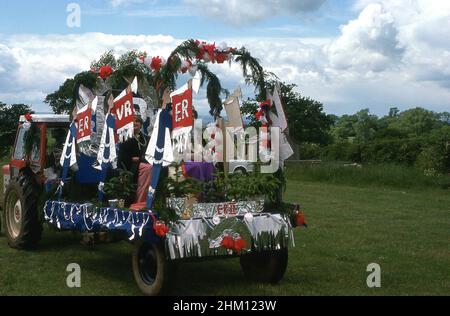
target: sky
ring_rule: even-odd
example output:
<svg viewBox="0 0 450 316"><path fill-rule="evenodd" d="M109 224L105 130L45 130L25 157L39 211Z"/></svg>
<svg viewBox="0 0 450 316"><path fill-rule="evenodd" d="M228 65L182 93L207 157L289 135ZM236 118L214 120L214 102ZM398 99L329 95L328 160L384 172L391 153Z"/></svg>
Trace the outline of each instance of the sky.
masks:
<svg viewBox="0 0 450 316"><path fill-rule="evenodd" d="M3 0L0 12L0 101L7 103L30 103L35 111L48 113L49 109L43 102L46 95L56 90L67 79L82 71L89 69L90 62L106 51L113 50L117 55L132 49L145 50L151 55L167 56L183 40L191 38L219 43L224 42L233 47L245 46L258 58L265 69L273 72L284 82L297 84L297 92L323 103L327 113L340 115L353 113L368 107L376 115L386 115L392 106L404 110L419 106L439 112L450 111L450 0L228 0L84 0L80 1L52 0L27 1L23 0ZM213 66L226 89L232 90L240 85L244 88L244 97L251 96L253 89L246 87L238 66ZM73 3L81 10L80 25L72 25L66 21L71 17Z"/></svg>

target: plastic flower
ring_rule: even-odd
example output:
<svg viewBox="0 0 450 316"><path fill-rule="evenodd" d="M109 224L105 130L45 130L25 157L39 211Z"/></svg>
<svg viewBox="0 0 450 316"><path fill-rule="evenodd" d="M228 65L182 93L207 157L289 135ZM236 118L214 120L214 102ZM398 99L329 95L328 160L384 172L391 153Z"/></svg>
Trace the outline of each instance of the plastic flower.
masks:
<svg viewBox="0 0 450 316"><path fill-rule="evenodd" d="M246 242L245 240L241 238L237 238L234 242L234 248L233 250L238 253L242 252L246 247Z"/></svg>
<svg viewBox="0 0 450 316"><path fill-rule="evenodd" d="M107 65L100 68L99 76L103 79L105 79L109 77L113 74L113 69L108 65Z"/></svg>
<svg viewBox="0 0 450 316"><path fill-rule="evenodd" d="M216 57L216 61L218 64L222 64L229 59L229 55L226 53L217 53Z"/></svg>
<svg viewBox="0 0 450 316"><path fill-rule="evenodd" d="M226 249L230 250L234 249L234 239L230 236L228 235L224 237L221 243L221 247L222 247Z"/></svg>
<svg viewBox="0 0 450 316"><path fill-rule="evenodd" d="M161 69L163 65L163 59L161 57L157 56L158 57L153 57L151 63L151 67L154 71L159 72Z"/></svg>
<svg viewBox="0 0 450 316"><path fill-rule="evenodd" d="M168 234L170 230L169 227L162 222L159 221L155 223L153 229L154 227L155 234L159 237L164 237Z"/></svg>

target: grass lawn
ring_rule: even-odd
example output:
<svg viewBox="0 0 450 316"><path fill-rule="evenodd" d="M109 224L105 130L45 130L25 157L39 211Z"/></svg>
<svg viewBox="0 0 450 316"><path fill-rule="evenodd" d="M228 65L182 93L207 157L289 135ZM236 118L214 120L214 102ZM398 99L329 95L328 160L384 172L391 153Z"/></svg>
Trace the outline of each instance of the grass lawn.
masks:
<svg viewBox="0 0 450 316"><path fill-rule="evenodd" d="M309 229L296 231L297 247L291 250L289 266L285 279L277 286L246 283L243 276L237 259L181 264L178 280L172 291L173 295L401 295L450 295L450 192L437 189L423 190L413 189L406 191L399 189L348 186L306 181L289 181L286 196L289 201L300 201L308 216ZM0 295L141 295L134 283L131 268L131 246L126 243L103 245L91 249L80 245L78 236L71 233L56 234L47 229L38 250L31 252L19 252L8 248L4 237L0 237ZM69 289L64 285L67 276L66 265L74 262L80 264L82 269L82 289ZM371 263L380 263L382 271L382 289L369 289L366 284L367 266Z"/></svg>

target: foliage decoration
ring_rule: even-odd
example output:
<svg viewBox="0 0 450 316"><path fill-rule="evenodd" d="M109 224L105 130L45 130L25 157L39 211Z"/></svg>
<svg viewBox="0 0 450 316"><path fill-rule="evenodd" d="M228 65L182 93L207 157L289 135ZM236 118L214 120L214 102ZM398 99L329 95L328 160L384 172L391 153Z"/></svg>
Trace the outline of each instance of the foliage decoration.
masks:
<svg viewBox="0 0 450 316"><path fill-rule="evenodd" d="M211 203L228 201L232 200L239 201L248 201L248 200L265 198L268 202L274 202L277 200L279 188L282 184L282 181L272 175L261 174L260 172L254 172L250 174L242 174L238 173L226 176L221 171L215 174L214 182L207 183L199 183L203 196L203 202L211 202Z"/></svg>
<svg viewBox="0 0 450 316"><path fill-rule="evenodd" d="M110 179L107 183L105 183L104 191L107 196L111 198L118 199L129 200L133 195L136 191L136 186L133 182L133 173L126 171L121 171L119 175Z"/></svg>
<svg viewBox="0 0 450 316"><path fill-rule="evenodd" d="M266 81L275 75L264 71L258 60L252 56L246 48L237 49L229 47L224 43L218 45L190 39L181 43L169 56L167 60L159 56L151 56L145 52L140 52L135 50L128 52L117 58L113 51L106 52L98 60L91 62L91 71L79 74L73 79L69 79L55 93L48 95L45 101L53 108L56 113L70 113L75 103L76 97L75 92L81 83L89 89L95 90L101 70L103 68L102 77L112 90L122 90L136 76L142 86L152 86L161 97L163 92L167 87L174 90L176 86L176 81L179 75L188 72L193 76L198 69L202 75L202 86L207 83L207 97L212 115L217 118L223 109L221 95L227 92L222 87L218 77L207 68L207 63L219 64L236 62L241 65L246 84L256 85L257 99L264 99L266 94Z"/></svg>
<svg viewBox="0 0 450 316"><path fill-rule="evenodd" d="M183 175L180 165L175 165L175 177L169 177L167 181L167 188L169 196L177 198L182 198L186 197L191 194L199 194L198 186L198 182L196 180L189 178L186 179Z"/></svg>

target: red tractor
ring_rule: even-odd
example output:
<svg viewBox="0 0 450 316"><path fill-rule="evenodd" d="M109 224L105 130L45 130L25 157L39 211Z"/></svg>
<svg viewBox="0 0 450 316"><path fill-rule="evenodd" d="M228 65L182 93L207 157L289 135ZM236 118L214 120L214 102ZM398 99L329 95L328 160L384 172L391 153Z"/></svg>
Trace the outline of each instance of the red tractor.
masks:
<svg viewBox="0 0 450 316"><path fill-rule="evenodd" d="M52 180L56 182L59 159L70 123L69 115L33 115L33 122L35 130L31 154L26 153L27 132L24 125L26 121L24 116L20 120L13 152L10 162L2 168L4 180L3 187L4 196L2 218L4 231L10 246L17 249L32 248L40 241L42 230L42 211L38 209L39 200L44 191L45 184Z"/></svg>
<svg viewBox="0 0 450 316"><path fill-rule="evenodd" d="M264 201L252 201L213 203L196 203L189 206L187 199L172 198L167 201L171 208L184 217L187 213L190 218L183 218L166 226L157 217L158 212L134 212L112 206L97 207L87 202L88 198L85 194L73 203L51 199L47 192L59 184L61 171L60 160L70 123L70 116L46 115L33 115L32 130L26 117L21 117L10 163L3 167L4 183L4 202L2 221L5 234L10 246L16 249L28 249L36 247L41 238L43 223L47 222L59 231L100 232L119 232L126 236L123 240L133 241L134 249L132 259L133 272L137 285L145 295L160 295L166 289L173 272L171 268L173 264L184 260L193 259L240 257L243 272L250 279L264 282L277 283L284 277L288 262L288 247L294 243L293 228L290 219L285 215L265 211ZM170 230L164 235L159 234L160 228ZM80 163L79 170L86 168Z"/></svg>

